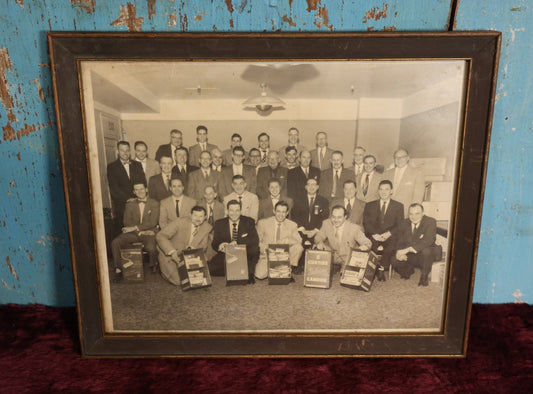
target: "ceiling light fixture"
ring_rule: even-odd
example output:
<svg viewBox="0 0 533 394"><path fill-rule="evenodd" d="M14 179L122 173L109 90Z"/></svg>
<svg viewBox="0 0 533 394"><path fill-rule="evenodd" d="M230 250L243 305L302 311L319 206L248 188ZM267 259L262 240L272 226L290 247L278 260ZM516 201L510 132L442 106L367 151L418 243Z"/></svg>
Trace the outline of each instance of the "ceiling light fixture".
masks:
<svg viewBox="0 0 533 394"><path fill-rule="evenodd" d="M276 97L267 95L266 91L267 87L266 83L261 83L261 87L262 91L260 96L253 97L245 101L242 105L247 109L255 109L258 113L263 115L271 113L274 110L284 110L285 103L280 99Z"/></svg>

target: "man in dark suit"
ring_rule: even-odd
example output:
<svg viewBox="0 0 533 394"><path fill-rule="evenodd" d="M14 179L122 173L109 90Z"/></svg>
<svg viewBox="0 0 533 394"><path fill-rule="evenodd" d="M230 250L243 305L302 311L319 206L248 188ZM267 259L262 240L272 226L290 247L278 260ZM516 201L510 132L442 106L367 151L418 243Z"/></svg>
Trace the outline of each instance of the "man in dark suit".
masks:
<svg viewBox="0 0 533 394"><path fill-rule="evenodd" d="M420 267L421 271L419 286L428 286L428 276L431 270L432 262L442 259L442 248L435 244L436 236L436 219L424 215L424 209L422 205L418 203L412 203L408 209L408 219L404 219L398 227L398 234L393 261L393 267L400 275L404 279L409 279L414 272L414 267Z"/></svg>
<svg viewBox="0 0 533 394"><path fill-rule="evenodd" d="M233 176L238 175L242 175L246 182L248 189L251 193L256 193L256 174L254 168L243 163L245 156L245 152L243 146L237 146L233 148L232 155L232 160L231 164L223 168L220 179L218 191L221 198L223 198L233 192L232 185Z"/></svg>
<svg viewBox="0 0 533 394"><path fill-rule="evenodd" d="M381 259L380 268L377 272L378 280L385 281L385 277L384 272L389 269L394 251L396 237L399 226L404 218L404 211L403 204L391 199L392 193L392 183L388 180L384 180L379 183L378 191L379 199L366 203L363 215L363 222L366 236L372 241L372 250L379 255L382 255Z"/></svg>
<svg viewBox="0 0 533 394"><path fill-rule="evenodd" d="M115 281L122 280L121 248L136 242L142 242L146 251L148 252L150 265L152 272L155 272L157 265L157 255L155 239L155 234L159 216L159 203L153 199L147 198L147 191L144 183L135 183L133 187L133 192L137 198L130 201L126 204L124 215L124 226L121 234L112 241L111 246L115 271Z"/></svg>
<svg viewBox="0 0 533 394"><path fill-rule="evenodd" d="M223 155L220 149L216 148L211 151L212 159L212 169L217 172L221 173L223 169L225 166L223 163Z"/></svg>
<svg viewBox="0 0 533 394"><path fill-rule="evenodd" d="M210 152L218 146L208 143L208 131L206 126L200 125L196 128L197 138L197 144L193 145L194 146L189 147L189 164L194 166L198 166L201 152L206 151Z"/></svg>
<svg viewBox="0 0 533 394"><path fill-rule="evenodd" d="M279 201L284 201L287 203L288 209L287 215L291 216L290 215L293 205L293 199L285 195L281 195L281 185L279 179L273 177L269 182L268 187L269 193L268 197L259 201L259 208L258 219L268 218L269 217L274 216L274 209L276 205Z"/></svg>
<svg viewBox="0 0 533 394"><path fill-rule="evenodd" d="M279 150L278 149L281 161L281 165L285 167L292 168L288 164L286 154L290 151L286 149L289 147L293 147L296 151L295 155L307 149L306 147L300 144L299 134L299 130L295 127L291 127L288 131L288 144L283 146Z"/></svg>
<svg viewBox="0 0 533 394"><path fill-rule="evenodd" d="M297 201L299 201L305 197L307 193L305 186L308 178L316 179L319 184L320 182L320 171L318 168L310 166L311 160L311 153L305 150L299 153L300 160L300 164L298 167L288 170L287 177L287 195Z"/></svg>
<svg viewBox="0 0 533 394"><path fill-rule="evenodd" d="M122 227L123 223L125 205L128 200L135 198L133 191L133 184L140 183L146 183L146 179L144 173L141 163L131 160L131 148L129 142L120 140L117 144L118 156L117 160L110 163L107 167L107 176L115 222L116 230Z"/></svg>
<svg viewBox="0 0 533 394"><path fill-rule="evenodd" d="M175 150L175 163L176 163L172 169L172 178L177 179L181 179L184 186L187 188L190 174L200 167L195 166L187 165L188 157L188 152L186 148L182 147Z"/></svg>
<svg viewBox="0 0 533 394"><path fill-rule="evenodd" d="M330 160L332 154L335 150L328 148L327 135L325 132L321 131L321 132L316 133L316 148L310 151L311 157L311 163L314 167L318 168L322 171L328 168L330 168L331 164Z"/></svg>
<svg viewBox="0 0 533 394"><path fill-rule="evenodd" d="M270 179L274 178L278 178L280 181L282 189L282 193L286 193L287 183L287 177L288 169L280 166L280 162L279 153L276 151L270 151L268 155L268 166L262 167L258 170L257 177L257 186L256 193L259 199L267 198L269 194L268 189L268 183Z"/></svg>
<svg viewBox="0 0 533 394"><path fill-rule="evenodd" d="M376 160L375 156L371 155L366 155L363 160L363 164L364 170L358 177L356 174L356 183L358 186L356 197L361 200L367 202L373 201L379 199L378 187L382 179L382 175L376 169Z"/></svg>
<svg viewBox="0 0 533 394"><path fill-rule="evenodd" d="M306 183L305 189L306 193L305 197L297 201L292 210L291 217L297 224L303 240L304 246L311 246L314 236L319 230L323 221L329 217L329 205L328 201L317 193L319 186L316 179L312 178L309 178Z"/></svg>
<svg viewBox="0 0 533 394"><path fill-rule="evenodd" d="M222 163L224 166L228 166L232 164L232 162L233 148L237 146L242 146L242 137L239 133L234 133L231 137L230 148L226 149L220 153L222 153Z"/></svg>
<svg viewBox="0 0 533 394"><path fill-rule="evenodd" d="M155 160L148 157L148 149L147 144L143 141L136 141L134 144L135 157L134 160L140 162L143 168L145 175L146 181L152 176L160 173L160 167L159 163Z"/></svg>
<svg viewBox="0 0 533 394"><path fill-rule="evenodd" d="M232 244L237 244L246 245L249 279L249 283L254 283L254 277L255 267L259 258L259 240L255 225L254 219L245 216L241 216L241 204L236 200L232 200L227 203L228 216L215 222L212 246L217 253L208 263L210 272L212 276L225 276L225 250L227 245Z"/></svg>
<svg viewBox="0 0 533 394"><path fill-rule="evenodd" d="M183 141L182 132L176 129L170 131L170 144L164 144L159 146L156 152L155 160L159 162L161 157L164 156L171 157L173 160L173 164L175 164L175 153L176 149L183 146Z"/></svg>
<svg viewBox="0 0 533 394"><path fill-rule="evenodd" d="M149 179L148 186L148 190L150 198L160 201L167 197L171 196L171 184L170 182L172 178L172 158L165 156L161 156L160 163L161 173L153 176Z"/></svg>
<svg viewBox="0 0 533 394"><path fill-rule="evenodd" d="M320 185L319 194L330 201L336 197L343 197L343 185L346 180L355 180L355 173L349 169L343 168L343 153L340 151L334 151L331 156L331 168L322 171L320 179Z"/></svg>
<svg viewBox="0 0 533 394"><path fill-rule="evenodd" d="M341 205L345 207L348 220L352 223L356 224L363 227L363 213L366 203L356 198L356 194L357 190L355 181L352 179L344 181L343 190L344 197L337 197L331 200L331 206Z"/></svg>

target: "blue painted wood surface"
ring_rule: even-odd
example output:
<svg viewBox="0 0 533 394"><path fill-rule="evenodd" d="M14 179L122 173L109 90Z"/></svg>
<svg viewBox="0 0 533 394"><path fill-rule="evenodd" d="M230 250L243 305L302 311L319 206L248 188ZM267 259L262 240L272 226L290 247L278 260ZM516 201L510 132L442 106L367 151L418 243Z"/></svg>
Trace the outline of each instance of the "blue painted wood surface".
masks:
<svg viewBox="0 0 533 394"><path fill-rule="evenodd" d="M40 303L59 306L74 305L74 297L67 227L46 38L47 31L187 31L192 32L261 31L442 31L448 29L450 0L377 1L335 0L207 0L188 1L170 0L107 1L83 0L12 0L3 2L0 8L0 130L1 186L4 199L0 207L0 303ZM468 1L458 3L457 30L495 29L504 31L503 52L495 117L475 293L474 302L511 302L516 289L520 289L526 302L530 302L533 290L531 261L533 242L531 184L525 181L525 173L531 167L532 119L531 75L527 65L533 61L531 46L532 8L528 2Z"/></svg>

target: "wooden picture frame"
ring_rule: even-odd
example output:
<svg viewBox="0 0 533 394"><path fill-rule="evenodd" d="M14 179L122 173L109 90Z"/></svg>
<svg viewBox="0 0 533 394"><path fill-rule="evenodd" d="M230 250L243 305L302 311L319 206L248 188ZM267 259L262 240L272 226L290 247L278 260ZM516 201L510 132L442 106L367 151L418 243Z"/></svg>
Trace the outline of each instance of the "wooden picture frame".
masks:
<svg viewBox="0 0 533 394"><path fill-rule="evenodd" d="M171 34L59 33L53 32L48 35L69 229L82 352L86 357L231 356L351 357L372 356L409 356L461 357L466 354L469 323L497 69L501 36L499 32L281 34ZM299 327L288 329L198 329L116 329L111 310L115 302L110 295L113 285L108 276L105 219L109 212L109 199L99 186L106 182L101 160L110 162L102 146L113 146L112 141L98 141L94 129L105 120L112 131L116 128L115 120L95 115L95 102L106 95L88 75L109 78L117 103L122 94L133 102L122 101L124 114L130 114L128 106L137 108L169 97L158 96L144 85L154 82L148 75L166 75L158 84L161 89L183 70L190 82L190 93L178 92L184 104L196 94L207 94L210 88L217 88L216 82L235 74L234 89L227 93L234 102L243 103L249 96L242 97L237 87L243 78L242 67L253 65L262 69L277 70L299 64L315 67L321 78L346 77L339 106L313 91L315 104L289 94L289 87L261 72L247 81L260 93L260 83L276 86L288 109L300 105L301 114L348 106L350 94L358 101L353 119L343 119L357 126L346 134L332 132L330 136L342 142L348 134L355 145L373 130L378 129L375 117L384 112L395 125L397 142L419 137L423 131L408 138L400 134L412 125L398 103L402 93L409 91L412 109L429 100L435 108L450 103L439 94L427 96L433 91L454 95L455 126L449 130L454 143L447 169L451 187L451 196L446 205L450 216L445 228L446 240L445 255L438 324L431 330L406 327L383 329L380 325L361 329ZM254 124L268 121L267 113L239 107L243 118ZM137 127L135 116L123 115L119 139ZM369 293L345 288L339 297L371 297L380 289L374 285ZM334 277L330 289L304 289L329 298L338 290L338 278ZM214 279L211 287L186 293L188 297L227 289ZM288 81L303 88L313 86L302 74L294 73ZM139 78L134 74L141 63L156 67ZM193 124L218 120L231 123L217 114L206 120L196 114ZM211 85L194 86L195 74L211 80ZM391 73L397 78L380 87L378 77ZM314 142L315 131L310 128L302 133L305 142ZM146 118L154 122L159 115L153 104ZM293 119L276 114L279 125L289 124ZM128 89L136 77L146 84L135 85L136 93ZM292 123L309 125L313 119L297 119ZM264 304L247 304L248 309L261 310ZM218 73L226 64L233 68L229 74ZM402 282L397 276L387 282L394 287ZM347 67L348 73L333 73L337 66ZM457 83L446 93L452 73ZM390 89L390 97L371 97ZM304 287L298 283L283 287L289 290ZM247 286L245 291L254 291L264 285ZM380 162L386 165L392 157L383 155ZM376 66L392 67L378 74ZM416 294L406 310L417 305ZM194 135L187 134L187 144L193 144ZM124 80L113 79L112 75L128 75ZM210 139L223 138L213 130ZM424 291L415 284L408 291ZM143 91L151 98L139 101ZM425 157L411 155L413 163ZM363 103L363 93L372 98ZM437 63L445 68L429 69ZM328 115L323 115L322 123L328 123ZM356 76L367 72L364 81ZM231 286L233 292L243 287ZM100 101L98 109L107 107ZM274 132L270 136L284 139ZM347 152L354 150L350 142ZM226 131L224 142L230 138Z"/></svg>

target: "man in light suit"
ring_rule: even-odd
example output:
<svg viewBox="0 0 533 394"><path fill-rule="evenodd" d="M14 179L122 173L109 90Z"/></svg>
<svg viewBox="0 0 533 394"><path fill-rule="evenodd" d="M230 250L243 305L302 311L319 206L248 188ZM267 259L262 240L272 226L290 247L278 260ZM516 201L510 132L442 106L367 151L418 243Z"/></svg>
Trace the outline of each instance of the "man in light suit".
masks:
<svg viewBox="0 0 533 394"><path fill-rule="evenodd" d="M395 248L396 250L392 263L393 267L400 275L404 279L409 279L414 272L414 267L420 267L421 271L419 286L428 286L428 276L431 270L432 262L439 261L442 257L442 248L435 244L436 236L436 219L424 215L424 210L422 205L418 203L412 203L408 209L408 219L404 219L398 228L398 235Z"/></svg>
<svg viewBox="0 0 533 394"><path fill-rule="evenodd" d="M144 173L147 180L149 180L151 176L159 174L161 172L159 163L155 160L148 157L147 151L148 147L144 141L136 141L134 145L135 156L134 160L140 162L143 168Z"/></svg>
<svg viewBox="0 0 533 394"><path fill-rule="evenodd" d="M355 175L353 171L349 169L343 168L343 153L340 151L334 151L331 156L331 168L322 171L320 178L320 185L319 194L330 201L331 201L336 197L343 197L343 185L346 180L355 180Z"/></svg>
<svg viewBox="0 0 533 394"><path fill-rule="evenodd" d="M159 247L159 263L162 276L171 283L180 287L180 278L178 272L178 264L180 260L180 254L186 249L201 249L205 254L210 241L210 232L212 228L206 221L206 212L204 208L200 206L194 206L191 210L189 215L176 219L156 235L156 240Z"/></svg>
<svg viewBox="0 0 533 394"><path fill-rule="evenodd" d="M358 176L356 176L356 183L358 186L356 197L360 200L367 202L373 201L379 198L378 188L381 180L382 180L382 175L376 171L376 160L375 156L371 155L366 155L363 160L364 171Z"/></svg>
<svg viewBox="0 0 533 394"><path fill-rule="evenodd" d="M119 282L122 278L121 248L128 246L136 242L142 242L146 251L148 252L150 265L152 272L155 272L157 265L157 255L155 239L156 228L159 216L159 203L153 199L147 198L147 190L144 183L135 183L133 189L136 199L129 201L126 205L124 215L124 226L120 235L113 239L111 245L115 274L114 280Z"/></svg>
<svg viewBox="0 0 533 394"><path fill-rule="evenodd" d="M331 202L331 206L341 205L345 207L348 220L352 223L356 224L363 228L363 213L366 203L356 198L356 190L357 192L356 184L354 180L346 180L343 185L343 191L344 197L340 197L334 198Z"/></svg>
<svg viewBox="0 0 533 394"><path fill-rule="evenodd" d="M268 183L270 179L275 178L279 178L282 188L282 193L286 193L287 185L287 178L288 168L280 166L280 160L278 151L271 151L268 155L268 165L259 169L257 175L257 184L256 193L260 199L268 197Z"/></svg>
<svg viewBox="0 0 533 394"><path fill-rule="evenodd" d="M345 208L340 205L332 207L330 218L324 221L319 231L316 235L314 241L318 250L331 250L333 253L333 263L342 271L346 265L352 249L369 250L371 246L371 242L364 234L361 228L357 225L346 220L346 215Z"/></svg>
<svg viewBox="0 0 533 394"><path fill-rule="evenodd" d="M270 136L265 132L261 132L258 136L258 148L261 155L261 162L260 166L262 167L268 165L268 156L270 152Z"/></svg>
<svg viewBox="0 0 533 394"><path fill-rule="evenodd" d="M364 170L364 158L366 153L366 149L360 146L356 146L354 149L353 156L353 166L354 166L353 170L356 176L356 177L362 174Z"/></svg>
<svg viewBox="0 0 533 394"><path fill-rule="evenodd" d="M205 187L209 185L213 186L218 191L219 185L220 173L211 169L211 162L212 164L211 153L204 151L200 154L200 168L192 172L189 176L189 180L186 189L187 190L186 194L197 201L201 200L204 194Z"/></svg>
<svg viewBox="0 0 533 394"><path fill-rule="evenodd" d="M387 179L392 182L394 190L394 199L400 202L404 205L404 216L407 217L408 207L413 203L421 203L423 199L425 190L425 183L423 174L420 170L409 165L409 155L406 149L399 149L394 154L394 161L395 167L384 172L383 179Z"/></svg>
<svg viewBox="0 0 533 394"><path fill-rule="evenodd" d="M291 127L288 131L288 144L283 146L279 150L279 155L281 159L281 165L288 168L286 155L288 147L292 147L296 149L296 156L302 151L308 149L299 143L300 139L299 138L299 131L296 127Z"/></svg>
<svg viewBox="0 0 533 394"><path fill-rule="evenodd" d="M268 271L267 252L269 244L289 244L289 258L291 267L297 267L303 251L302 240L298 232L297 224L287 218L289 207L286 201L280 201L276 203L273 216L260 220L257 225L257 229L259 240L260 257L255 270L255 277L259 279L264 279L268 277Z"/></svg>
<svg viewBox="0 0 533 394"><path fill-rule="evenodd" d="M211 276L225 276L225 252L227 244L237 244L246 246L248 268L249 274L249 283L255 283L254 276L255 269L259 256L259 241L255 225L255 221L251 218L241 214L241 206L238 200L229 200L226 205L228 216L215 222L213 233L212 247L217 253L208 263Z"/></svg>
<svg viewBox="0 0 533 394"><path fill-rule="evenodd" d="M270 217L274 215L274 207L279 201L283 201L287 202L288 206L288 215L291 211L293 206L293 200L289 197L281 194L281 185L279 179L273 177L269 182L268 187L269 193L268 197L259 201L259 208L258 219L262 219Z"/></svg>
<svg viewBox="0 0 533 394"><path fill-rule="evenodd" d="M328 147L327 136L326 132L321 131L321 132L316 133L316 148L310 151L311 157L311 163L314 167L318 168L322 171L326 169L331 167L331 156L334 151Z"/></svg>
<svg viewBox="0 0 533 394"><path fill-rule="evenodd" d="M183 194L184 190L184 186L181 179L171 179L171 195L161 201L159 219L159 224L162 230L173 221L179 217L188 216L191 210L196 204L195 200Z"/></svg>
<svg viewBox="0 0 533 394"><path fill-rule="evenodd" d="M219 186L219 195L223 198L232 192L232 181L234 175L242 175L246 182L248 190L252 193L256 193L256 174L253 167L244 164L245 152L243 146L237 146L233 148L231 164L223 168L220 179Z"/></svg>
<svg viewBox="0 0 533 394"><path fill-rule="evenodd" d="M206 151L210 152L218 146L208 143L208 131L206 126L200 125L196 128L197 138L197 144L189 147L189 164L191 165L198 166L201 152Z"/></svg>
<svg viewBox="0 0 533 394"><path fill-rule="evenodd" d="M242 146L242 137L239 133L234 133L231 137L230 148L225 150L221 152L222 154L222 159L223 159L222 163L224 166L228 166L232 164L232 162L233 148L237 146Z"/></svg>
<svg viewBox="0 0 533 394"><path fill-rule="evenodd" d="M247 190L247 185L246 181L242 175L234 175L232 181L232 186L233 192L224 197L223 202L226 207L229 201L233 200L237 200L241 205L242 215L249 217L257 221L258 217L259 201L257 196ZM228 214L227 209L225 214Z"/></svg>
<svg viewBox="0 0 533 394"><path fill-rule="evenodd" d="M174 129L170 131L170 144L164 144L159 146L156 152L155 160L159 162L162 156L172 157L173 161L173 165L175 165L175 153L176 149L183 146L183 138L182 133L179 129Z"/></svg>
<svg viewBox="0 0 533 394"><path fill-rule="evenodd" d="M385 277L384 272L389 269L394 250L398 228L404 218L404 209L401 203L391 199L392 193L392 183L388 180L382 180L379 185L379 199L366 203L363 215L363 219L365 234L372 242L372 250L379 255L382 255L379 269L377 275L379 281L385 281Z"/></svg>
<svg viewBox="0 0 533 394"><path fill-rule="evenodd" d="M116 230L120 229L123 225L124 211L126 203L129 199L135 198L133 191L133 185L136 183L146 183L146 179L143 171L142 166L139 162L131 160L131 150L129 142L125 141L118 141L117 146L118 158L107 166L107 176L109 189L111 198Z"/></svg>
<svg viewBox="0 0 533 394"><path fill-rule="evenodd" d="M212 169L217 172L221 173L223 169L225 166L223 163L223 156L221 151L217 148L216 148L211 151L212 159Z"/></svg>
<svg viewBox="0 0 533 394"><path fill-rule="evenodd" d="M185 188L187 188L190 174L200 167L189 165L188 162L188 152L186 148L182 147L175 150L175 164L172 170L172 178L177 178L181 179L183 184Z"/></svg>
<svg viewBox="0 0 533 394"><path fill-rule="evenodd" d="M153 176L149 180L148 185L148 189L150 198L160 201L167 197L171 195L170 184L172 177L172 158L165 156L161 156L160 163L161 173Z"/></svg>
<svg viewBox="0 0 533 394"><path fill-rule="evenodd" d="M318 168L310 166L311 160L311 156L310 152L305 150L305 151L300 152L300 164L298 167L288 170L287 177L287 195L297 201L299 201L305 197L307 193L305 187L308 179L313 179L317 180L317 183L320 183L320 171Z"/></svg>

